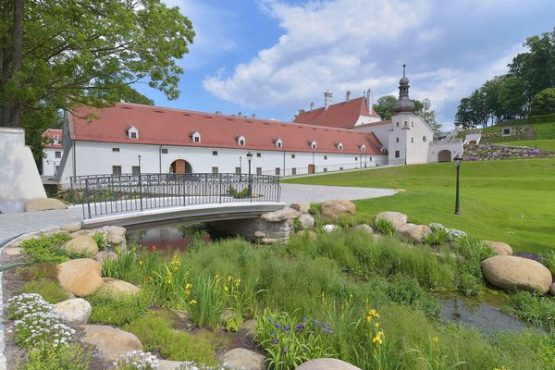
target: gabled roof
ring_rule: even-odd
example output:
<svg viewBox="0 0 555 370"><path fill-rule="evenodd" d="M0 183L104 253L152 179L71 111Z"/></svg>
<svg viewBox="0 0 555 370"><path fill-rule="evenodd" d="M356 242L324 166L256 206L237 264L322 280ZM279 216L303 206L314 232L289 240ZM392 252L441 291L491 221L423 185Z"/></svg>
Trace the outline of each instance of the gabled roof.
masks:
<svg viewBox="0 0 555 370"><path fill-rule="evenodd" d="M380 150L381 144L374 134L356 131L257 119L237 116L233 116L126 103L120 103L107 108L78 107L70 113L68 119L70 136L73 140L120 143L133 143L167 145L181 145L195 147L227 148L249 150L266 150L271 151L341 153L361 154L360 145L366 145L365 153L375 155L383 154ZM126 132L132 125L140 131L137 139L130 139ZM246 136L246 146L239 146L236 140L239 135ZM193 142L191 136L197 130L202 137L199 143ZM309 144L312 140L317 142L317 150L312 150ZM275 144L276 139L281 139L284 145L279 149ZM340 141L344 144L343 150L338 150L335 144Z"/></svg>
<svg viewBox="0 0 555 370"><path fill-rule="evenodd" d="M358 98L330 105L327 109L323 107L299 113L295 118L293 122L319 126L350 129L354 127L357 121L361 115L371 115L375 116L376 112L370 112L368 106L367 100L364 96Z"/></svg>
<svg viewBox="0 0 555 370"><path fill-rule="evenodd" d="M51 128L44 131L43 136L47 137L48 141L49 142L43 146L46 148L63 148L63 142L62 144L63 134L62 129L53 129ZM58 139L58 144L54 144L54 139L57 135Z"/></svg>

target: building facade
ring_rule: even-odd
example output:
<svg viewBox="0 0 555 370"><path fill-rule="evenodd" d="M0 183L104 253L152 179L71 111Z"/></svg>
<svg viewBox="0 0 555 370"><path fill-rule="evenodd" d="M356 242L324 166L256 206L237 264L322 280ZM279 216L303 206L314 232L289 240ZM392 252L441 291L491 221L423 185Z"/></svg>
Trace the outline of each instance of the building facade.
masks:
<svg viewBox="0 0 555 370"><path fill-rule="evenodd" d="M47 141L43 149L42 170L41 174L43 178L55 178L59 170L59 168L63 155L63 133L62 129L48 129L43 133Z"/></svg>

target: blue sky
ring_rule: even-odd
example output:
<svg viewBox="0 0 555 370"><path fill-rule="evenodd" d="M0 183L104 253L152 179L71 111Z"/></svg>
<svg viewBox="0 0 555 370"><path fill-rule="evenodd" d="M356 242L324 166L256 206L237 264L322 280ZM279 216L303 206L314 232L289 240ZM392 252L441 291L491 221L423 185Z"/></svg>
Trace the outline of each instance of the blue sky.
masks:
<svg viewBox="0 0 555 370"><path fill-rule="evenodd" d="M402 64L407 63L407 74L411 81L411 97L419 99L430 98L439 121L447 127L451 125L459 100L493 76L504 73L513 56L524 50L521 45L527 37L552 30L555 25L555 5L552 0L448 0L331 0L325 1L257 0L164 0L168 5L179 6L181 12L192 20L197 37L190 50L179 63L186 70L180 81L181 94L178 100L169 101L162 94L143 85L137 86L138 90L153 99L157 105L212 112L219 111L229 114L241 114L290 121L299 108L308 108L312 100L317 107L323 105L323 93L327 88L334 93L333 102L344 101L346 91L350 89L352 97L361 96L364 90L371 88L374 100L383 95L396 94Z"/></svg>

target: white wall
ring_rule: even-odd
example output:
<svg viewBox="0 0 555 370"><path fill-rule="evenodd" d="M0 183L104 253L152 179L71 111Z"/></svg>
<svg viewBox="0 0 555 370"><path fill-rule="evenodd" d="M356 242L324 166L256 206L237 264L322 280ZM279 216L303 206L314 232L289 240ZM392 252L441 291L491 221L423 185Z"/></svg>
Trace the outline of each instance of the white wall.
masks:
<svg viewBox="0 0 555 370"><path fill-rule="evenodd" d="M382 124L378 125L363 127L357 127L354 129L358 131L369 132L367 133L373 132L374 134L385 148L388 149L389 143L389 137L391 132L392 126L391 122L390 123Z"/></svg>
<svg viewBox="0 0 555 370"><path fill-rule="evenodd" d="M455 140L453 141L439 141L431 143L429 148L428 161L431 162L438 162L438 154L443 150L449 150L451 153L451 160L458 155L462 156L464 151L463 146L463 140Z"/></svg>
<svg viewBox="0 0 555 370"><path fill-rule="evenodd" d="M60 165L61 159L63 155L63 148L44 148L43 150L44 156L42 162L42 176L54 177L56 174L56 167ZM56 152L60 152L61 156L58 158L56 158Z"/></svg>
<svg viewBox="0 0 555 370"><path fill-rule="evenodd" d="M361 115L360 115L356 123L355 122L355 127L361 125L377 122L381 121L381 119L379 116Z"/></svg>
<svg viewBox="0 0 555 370"><path fill-rule="evenodd" d="M140 164L142 173L168 173L172 162L178 159L183 159L190 163L193 173L211 173L213 167L218 167L218 173L235 173L238 166L242 173L248 173L248 163L246 156L248 149L231 149L176 146L161 146L169 152L161 155L160 145L109 143L77 141L67 149L67 159L60 179L61 183L69 183L70 177L74 176L73 161L77 164L75 171L76 176L112 173L112 166L122 166L122 173L132 173L132 166L139 166L139 154L141 155ZM317 172L333 171L374 166L387 164L386 155L377 156L334 153L291 152L285 151L285 175L291 175L294 167L297 174L307 174L309 164L314 164ZM279 175L284 176L284 151L264 151L250 150L253 154L251 173L256 174L259 166L263 174L276 175L276 168L280 168ZM119 148L119 152L114 152L111 148ZM214 151L218 151L218 155L213 155Z"/></svg>

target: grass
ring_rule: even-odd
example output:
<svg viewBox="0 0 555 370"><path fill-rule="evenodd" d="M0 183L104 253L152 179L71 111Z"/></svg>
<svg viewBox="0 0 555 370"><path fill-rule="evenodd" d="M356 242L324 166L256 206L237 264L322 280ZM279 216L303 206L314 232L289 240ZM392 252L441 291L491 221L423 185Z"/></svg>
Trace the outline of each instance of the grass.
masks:
<svg viewBox="0 0 555 370"><path fill-rule="evenodd" d="M502 145L513 146L519 146L540 149L548 151L555 151L555 139L540 139L536 140L530 140L514 141L510 141L501 143Z"/></svg>
<svg viewBox="0 0 555 370"><path fill-rule="evenodd" d="M290 183L405 189L394 196L356 201L358 218L365 216L369 224L373 219L377 213L387 210L399 211L408 214L411 222L426 224L436 222L465 231L473 236L487 240L499 240L507 242L517 251L544 253L555 249L555 235L553 231L555 216L552 209L555 202L555 158L543 159L471 162L464 162L461 167L461 215L455 215L453 211L455 191L454 187L455 167L452 163L443 163L386 168L292 179L284 181Z"/></svg>

